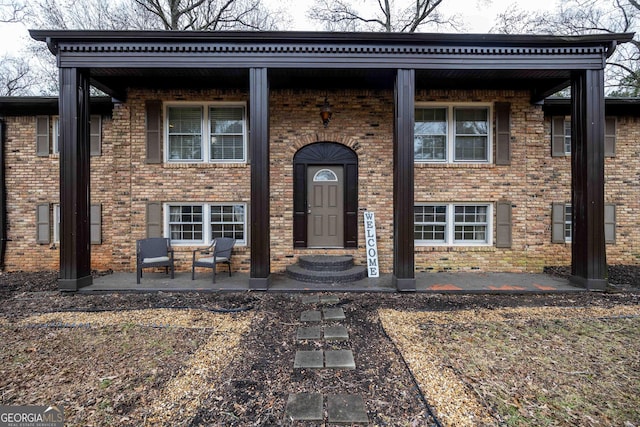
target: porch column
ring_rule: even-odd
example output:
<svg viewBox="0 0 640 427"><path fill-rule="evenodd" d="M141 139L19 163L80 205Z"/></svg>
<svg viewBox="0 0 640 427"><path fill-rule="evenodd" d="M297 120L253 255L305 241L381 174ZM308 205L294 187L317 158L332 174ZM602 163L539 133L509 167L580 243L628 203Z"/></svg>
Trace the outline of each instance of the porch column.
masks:
<svg viewBox="0 0 640 427"><path fill-rule="evenodd" d="M575 73L572 79L572 140L571 144L572 160L572 274L571 281L589 290L604 290L607 285L606 275L607 271L604 224L604 124L605 120L604 105L604 70L588 70Z"/></svg>
<svg viewBox="0 0 640 427"><path fill-rule="evenodd" d="M60 198L60 264L59 287L60 291L75 291L92 283L91 268L90 219L90 182L89 87L87 71L74 68L61 68L59 74L60 91L59 102Z"/></svg>
<svg viewBox="0 0 640 427"><path fill-rule="evenodd" d="M415 70L398 69L396 77L395 90L394 152L394 198L393 202L394 220L394 253L393 282L399 291L416 291L416 286L414 268L414 218L413 214L414 206L414 142Z"/></svg>
<svg viewBox="0 0 640 427"><path fill-rule="evenodd" d="M250 236L251 247L249 288L256 290L267 290L270 282L270 208L269 151L269 92L267 68L250 68L250 115L249 119L250 127L250 134L249 141L251 160L251 223Z"/></svg>

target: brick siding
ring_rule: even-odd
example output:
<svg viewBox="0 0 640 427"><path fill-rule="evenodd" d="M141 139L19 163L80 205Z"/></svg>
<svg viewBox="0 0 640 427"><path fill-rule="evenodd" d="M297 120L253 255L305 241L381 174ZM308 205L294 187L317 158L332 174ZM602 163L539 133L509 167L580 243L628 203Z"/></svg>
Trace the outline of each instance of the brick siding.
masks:
<svg viewBox="0 0 640 427"><path fill-rule="evenodd" d="M484 202L494 204L501 199L512 202L512 247L507 249L479 246L415 246L416 271L493 271L538 272L546 265L570 265L570 244L551 244L551 203L570 201L570 158L551 158L550 118L544 118L542 107L529 104L529 92L473 90L418 91L415 102L482 103L511 102L511 165L416 164L415 203L452 202ZM293 248L293 157L298 149L314 142L335 142L352 148L358 155L358 208L375 212L381 272L391 272L393 261L393 91L345 90L328 92L285 90L273 90L270 95L270 135L271 271L280 273L300 255L310 253L353 254L357 263L365 263L364 235L361 212L358 222L358 249L317 250ZM146 202L245 202L250 209L250 164L146 164L145 159L145 101L248 102L247 91L201 90L133 90L129 91L127 103L115 104L112 118L102 117L102 155L91 159L91 202L102 204L102 245L92 245L92 268L99 270L131 271L135 270L135 240L146 237ZM6 117L9 238L6 265L8 270L58 269L59 246L36 244L35 208L40 203L59 203L59 157L36 157L34 117ZM616 243L607 245L608 263L637 264L640 260L640 233L637 226L637 216L640 200L640 150L636 142L640 137L640 118L620 116L617 128L616 157L606 159L606 202L617 204ZM233 271L249 272L250 253L248 247L236 246L233 259ZM176 245L177 269L190 269L192 246ZM318 114L326 94L333 110L333 119L325 130Z"/></svg>

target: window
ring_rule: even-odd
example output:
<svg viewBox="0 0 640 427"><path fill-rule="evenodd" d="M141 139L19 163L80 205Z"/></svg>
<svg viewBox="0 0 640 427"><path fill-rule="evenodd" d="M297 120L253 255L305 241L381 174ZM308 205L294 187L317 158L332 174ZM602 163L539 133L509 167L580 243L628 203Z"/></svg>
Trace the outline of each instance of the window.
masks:
<svg viewBox="0 0 640 427"><path fill-rule="evenodd" d="M571 243L573 239L572 208L571 203L552 203L552 243ZM616 243L616 205L612 204L604 204L604 233L605 243Z"/></svg>
<svg viewBox="0 0 640 427"><path fill-rule="evenodd" d="M331 182L338 181L336 174L332 171L328 169L322 169L315 174L313 180L314 182L331 181Z"/></svg>
<svg viewBox="0 0 640 427"><path fill-rule="evenodd" d="M445 106L423 107L416 108L415 113L414 142L414 153L416 162L440 162L444 163L467 162L488 162L490 158L490 106L464 106Z"/></svg>
<svg viewBox="0 0 640 427"><path fill-rule="evenodd" d="M59 243L60 241L60 225L61 221L60 212L60 205L58 204L54 204L53 215L53 243Z"/></svg>
<svg viewBox="0 0 640 427"><path fill-rule="evenodd" d="M564 207L564 241L568 243L572 242L572 205L567 203Z"/></svg>
<svg viewBox="0 0 640 427"><path fill-rule="evenodd" d="M245 107L234 105L209 105L203 104L197 105L190 104L186 105L167 105L167 142L166 146L167 162L244 162L246 158L246 126Z"/></svg>
<svg viewBox="0 0 640 427"><path fill-rule="evenodd" d="M209 244L217 237L228 237L235 238L238 245L243 245L247 243L246 228L246 204L165 204L165 235L171 239L172 243L199 244Z"/></svg>
<svg viewBox="0 0 640 427"><path fill-rule="evenodd" d="M566 120L565 122L564 120L564 151L566 155L570 155L571 151L571 122L570 120Z"/></svg>
<svg viewBox="0 0 640 427"><path fill-rule="evenodd" d="M101 115L91 115L89 123L90 131L90 156L96 156L100 155L101 151L102 121ZM60 120L59 116L53 116L52 131L52 154L59 154L60 150L59 144L60 126Z"/></svg>
<svg viewBox="0 0 640 427"><path fill-rule="evenodd" d="M554 116L552 119L551 135L552 147L552 156L556 157L571 156L571 121L569 116ZM616 129L617 123L615 117L605 117L605 130L604 153L606 157L611 157L615 156L616 146Z"/></svg>
<svg viewBox="0 0 640 427"><path fill-rule="evenodd" d="M492 210L490 204L426 204L414 206L414 239L417 244L477 245L486 245L491 244L491 226Z"/></svg>

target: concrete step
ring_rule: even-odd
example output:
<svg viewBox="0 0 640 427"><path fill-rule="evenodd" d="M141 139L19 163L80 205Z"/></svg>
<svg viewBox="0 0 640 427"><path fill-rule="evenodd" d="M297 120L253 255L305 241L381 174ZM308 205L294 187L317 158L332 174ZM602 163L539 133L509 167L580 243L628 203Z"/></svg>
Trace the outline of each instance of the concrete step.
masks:
<svg viewBox="0 0 640 427"><path fill-rule="evenodd" d="M327 283L346 283L358 281L367 277L367 271L365 266L353 266L347 270L333 271L325 271L311 270L304 268L297 264L287 266L287 272L288 276L296 280L304 282Z"/></svg>
<svg viewBox="0 0 640 427"><path fill-rule="evenodd" d="M315 271L345 271L350 269L353 265L353 257L349 255L342 256L320 255L308 255L304 256L300 256L297 263L304 269Z"/></svg>

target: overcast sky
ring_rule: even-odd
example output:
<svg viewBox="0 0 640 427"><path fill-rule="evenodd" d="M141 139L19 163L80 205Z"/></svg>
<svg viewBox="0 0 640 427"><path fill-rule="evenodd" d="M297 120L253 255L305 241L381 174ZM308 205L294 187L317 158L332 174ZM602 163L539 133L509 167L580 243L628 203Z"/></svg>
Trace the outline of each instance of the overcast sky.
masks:
<svg viewBox="0 0 640 427"><path fill-rule="evenodd" d="M466 32L475 33L487 33L494 24L496 15L505 10L512 4L516 4L522 10L550 10L554 8L558 0L447 0L440 6L448 12L455 12L461 14L466 24ZM29 36L25 26L18 24L0 24L0 57L6 53L17 54ZM286 10L290 10L294 16L294 24L289 30L312 31L321 29L305 19L306 10L313 4L313 0L265 0L266 2L285 7Z"/></svg>

